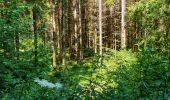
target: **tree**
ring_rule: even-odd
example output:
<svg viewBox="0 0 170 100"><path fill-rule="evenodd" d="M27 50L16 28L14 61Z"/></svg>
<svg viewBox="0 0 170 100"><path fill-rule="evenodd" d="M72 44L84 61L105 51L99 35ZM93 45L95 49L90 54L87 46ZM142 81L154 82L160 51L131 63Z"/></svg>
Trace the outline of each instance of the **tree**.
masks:
<svg viewBox="0 0 170 100"><path fill-rule="evenodd" d="M100 63L102 63L102 0L99 0L99 46L100 48L99 53L101 58L100 59Z"/></svg>
<svg viewBox="0 0 170 100"><path fill-rule="evenodd" d="M56 27L56 21L55 17L56 19L55 12L56 8L55 4L55 0L51 0L51 18L52 26L53 40L53 68L56 68L56 58L57 52L56 54L57 44L58 41L57 40L57 34L56 30L57 32Z"/></svg>
<svg viewBox="0 0 170 100"><path fill-rule="evenodd" d="M83 42L82 37L83 39L82 35L83 37L82 32L82 0L79 0L78 9L79 7L79 58L77 58L81 61L83 58L83 52L82 48Z"/></svg>
<svg viewBox="0 0 170 100"><path fill-rule="evenodd" d="M73 4L74 3L73 7L74 5L74 28L75 34L74 32L75 37L74 35L75 39L74 37L75 41L74 39L75 43L74 41L75 45L75 47L76 59L78 62L78 21L77 12L78 14L77 7L77 0L74 0Z"/></svg>
<svg viewBox="0 0 170 100"><path fill-rule="evenodd" d="M66 15L65 17L66 13L66 9L67 5L66 7L66 1L64 0L62 0L62 35L63 33L62 38L62 50L61 48L62 52L62 65L65 66L66 62L65 55L66 57L66 45L65 47L66 39L66 32L65 34L66 30L65 32L66 28L66 22L65 24L66 20Z"/></svg>
<svg viewBox="0 0 170 100"><path fill-rule="evenodd" d="M122 49L126 47L126 42L125 44L126 40L125 27L125 18L126 4L126 0L122 0L121 3L121 47Z"/></svg>

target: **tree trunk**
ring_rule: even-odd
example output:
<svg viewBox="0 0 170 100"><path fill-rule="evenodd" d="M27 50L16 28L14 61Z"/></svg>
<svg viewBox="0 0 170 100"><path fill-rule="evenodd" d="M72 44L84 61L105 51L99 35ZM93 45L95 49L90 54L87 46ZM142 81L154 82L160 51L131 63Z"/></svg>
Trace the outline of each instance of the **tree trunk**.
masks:
<svg viewBox="0 0 170 100"><path fill-rule="evenodd" d="M83 54L82 45L82 6L81 8L82 4L82 0L79 0L79 58L78 58L80 62L83 58Z"/></svg>
<svg viewBox="0 0 170 100"><path fill-rule="evenodd" d="M38 62L37 53L37 47L38 49L37 42L38 42L37 39L37 18L35 10L34 12L34 7L33 9L33 13L32 11L33 17L33 27L34 31L33 29L34 35L34 66L37 67L37 60Z"/></svg>
<svg viewBox="0 0 170 100"><path fill-rule="evenodd" d="M77 0L74 0L74 26L75 34L74 32L75 36L75 48L76 58L77 63L78 61L78 25L77 21L78 23L77 18Z"/></svg>
<svg viewBox="0 0 170 100"><path fill-rule="evenodd" d="M99 62L102 63L102 0L99 0L99 46L100 50L99 55L100 53L100 58Z"/></svg>
<svg viewBox="0 0 170 100"><path fill-rule="evenodd" d="M57 52L56 54L57 44L57 38L56 29L55 16L55 0L51 0L51 18L52 26L53 40L53 68L56 68L56 58Z"/></svg>
<svg viewBox="0 0 170 100"><path fill-rule="evenodd" d="M122 49L126 48L126 43L125 45L126 40L125 27L125 18L126 4L126 0L122 0L121 3L121 47Z"/></svg>
<svg viewBox="0 0 170 100"><path fill-rule="evenodd" d="M97 22L96 18L97 20L97 16L94 15L98 15L96 14L97 12L96 7L97 9L96 4L97 4L96 0L94 0L94 6L93 4L94 8L94 12L93 10L94 13L93 18L94 16L93 21L94 33L94 52L97 53L97 25L96 20Z"/></svg>
<svg viewBox="0 0 170 100"><path fill-rule="evenodd" d="M69 61L71 64L74 55L73 48L73 42L74 38L73 40L74 28L74 23L73 25L74 19L73 13L74 7L73 9L73 4L71 3L75 2L71 0L67 1L70 3L68 3L68 7L67 12L68 10L67 14L68 18L67 16L68 22L68 31L69 45Z"/></svg>
<svg viewBox="0 0 170 100"><path fill-rule="evenodd" d="M66 43L65 38L66 34L65 33L65 25L66 27L65 22L65 7L66 3L65 0L62 0L62 53L63 51L62 56L62 64L64 67L66 63L65 56L66 51L65 50L65 41Z"/></svg>
<svg viewBox="0 0 170 100"><path fill-rule="evenodd" d="M58 42L59 56L59 64L63 63L62 62L62 53L63 55L62 46L62 4L61 0L58 0L58 27L59 31L58 36Z"/></svg>

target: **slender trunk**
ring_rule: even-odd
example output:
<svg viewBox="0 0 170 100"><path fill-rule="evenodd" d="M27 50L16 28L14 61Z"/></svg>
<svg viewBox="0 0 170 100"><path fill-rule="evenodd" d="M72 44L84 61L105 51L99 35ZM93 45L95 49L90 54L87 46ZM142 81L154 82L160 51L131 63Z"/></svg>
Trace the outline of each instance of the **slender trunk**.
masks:
<svg viewBox="0 0 170 100"><path fill-rule="evenodd" d="M33 24L34 32L33 30L34 34L34 66L37 67L37 60L38 62L37 53L37 47L38 49L37 42L38 42L37 39L37 19L35 14L36 12L34 10L34 8L32 13L33 15Z"/></svg>
<svg viewBox="0 0 170 100"><path fill-rule="evenodd" d="M94 20L93 24L94 26L93 25L94 29L94 52L97 53L97 30L96 25L97 27L96 23L97 25L96 20L96 16L93 17L95 18L93 18ZM94 0L94 15L95 15L96 15L97 11L96 10L96 0Z"/></svg>
<svg viewBox="0 0 170 100"><path fill-rule="evenodd" d="M82 2L83 1L79 0L79 60L81 61L83 58L82 43L82 6L81 8L82 4Z"/></svg>
<svg viewBox="0 0 170 100"><path fill-rule="evenodd" d="M126 39L126 38L125 34L126 36L125 31L125 16L126 4L126 0L122 0L121 3L121 47L122 49L126 48L126 43L125 45Z"/></svg>
<svg viewBox="0 0 170 100"><path fill-rule="evenodd" d="M113 38L114 37L113 30L113 6L111 6L110 9L110 34L111 32L110 39L110 48L114 49L113 48L113 43L114 45Z"/></svg>
<svg viewBox="0 0 170 100"><path fill-rule="evenodd" d="M81 24L82 30L82 52L83 54L83 50L86 48L87 44L87 32L88 34L87 22L86 24L87 20L86 9L88 8L87 1L88 0L82 0L81 7L81 12L82 10L81 14L82 20L82 26ZM84 58L84 55L83 56Z"/></svg>
<svg viewBox="0 0 170 100"><path fill-rule="evenodd" d="M66 63L65 58L65 52L66 54L65 47L65 35L66 37L65 30L65 25L66 27L65 22L65 0L62 0L62 35L63 33L62 40L62 53L63 51L62 56L62 64L64 67Z"/></svg>
<svg viewBox="0 0 170 100"><path fill-rule="evenodd" d="M62 62L62 57L63 53L62 48L62 36L63 38L62 33L62 4L61 0L58 0L58 27L59 31L58 36L58 42L59 56L59 64L63 63Z"/></svg>
<svg viewBox="0 0 170 100"><path fill-rule="evenodd" d="M72 11L72 7L71 2L73 2L71 0L67 1L71 3L69 3L68 4L68 8L69 8L71 9L67 9L68 14L67 12L67 14L68 18L67 16L68 24L67 22L68 28L68 33L69 47L69 61L71 64L72 56L72 28L71 30L72 26L72 23L71 25L72 21L72 14L71 16Z"/></svg>
<svg viewBox="0 0 170 100"><path fill-rule="evenodd" d="M102 62L102 0L99 0L99 40L100 52L99 51L100 56L100 60L99 60L101 64Z"/></svg>
<svg viewBox="0 0 170 100"><path fill-rule="evenodd" d="M56 54L57 44L57 38L56 29L55 16L55 0L51 0L51 17L52 27L53 41L53 68L56 68L56 58L57 52Z"/></svg>
<svg viewBox="0 0 170 100"><path fill-rule="evenodd" d="M77 0L74 0L74 23L75 37L75 49L76 57L76 61L78 61L78 35L77 37L78 31L77 18Z"/></svg>
<svg viewBox="0 0 170 100"><path fill-rule="evenodd" d="M97 29L95 27L94 34L94 52L97 53Z"/></svg>

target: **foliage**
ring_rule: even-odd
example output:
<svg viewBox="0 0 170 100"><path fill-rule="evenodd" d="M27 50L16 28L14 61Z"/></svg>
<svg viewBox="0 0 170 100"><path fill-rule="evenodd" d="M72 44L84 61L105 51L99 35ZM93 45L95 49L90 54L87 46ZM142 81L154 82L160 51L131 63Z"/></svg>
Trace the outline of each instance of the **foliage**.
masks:
<svg viewBox="0 0 170 100"><path fill-rule="evenodd" d="M135 86L133 87L132 87L134 91L134 97L132 98L151 99L167 99L169 96L169 70L169 60L169 53L170 55L169 48L169 38L170 40L169 31L169 25L170 18L169 20L168 14L170 14L169 9L170 9L168 4L163 0L141 0L141 1L130 7L128 11L128 16L127 18L130 22L135 23L140 28L137 34L143 33L145 35L139 38L138 41L139 50L138 57L138 63L137 68L139 69L134 69L139 75L135 77L135 80L133 84L137 84L132 86Z"/></svg>
<svg viewBox="0 0 170 100"><path fill-rule="evenodd" d="M103 65L99 67L99 57L97 56L92 59L95 59L91 61L91 59L81 64L75 65L68 65L67 70L64 72L55 71L55 74L53 74L53 77L49 76L48 74L50 70L46 70L46 67L41 66L41 71L39 67L35 72L31 70L32 68L29 69L31 71L27 72L28 68L26 70L25 67L21 70L21 67L17 69L14 64L7 64L12 62L6 62L7 65L14 69L14 73L11 71L8 72L7 75L1 74L3 77L0 79L6 79L7 81L3 80L5 90L1 89L2 95L1 93L1 97L6 98L12 98L19 99L25 98L29 99L36 98L41 98L52 99L56 98L79 99L88 99L92 98L97 99L101 98L106 99L116 98L116 91L119 86L119 81L115 81L117 75L121 75L119 72L126 71L126 69L131 69L131 65L133 65L136 61L136 60L135 56L132 56L130 51L126 52L127 51L116 52L116 58L120 60L115 60L115 51L109 51L107 55L106 54L104 58ZM37 84L34 82L33 77L38 77L47 79L51 79L52 82L60 81L64 84L63 88L58 90L45 88L46 87L41 87ZM122 70L120 71L120 66L124 66ZM16 76L15 77L15 73L21 73ZM129 58L124 59L127 55ZM130 76L132 75L128 74L126 75ZM119 80L120 78L122 76L119 76ZM125 72L123 76L124 78ZM20 70L22 71L18 72ZM13 85L12 87L10 86Z"/></svg>
<svg viewBox="0 0 170 100"><path fill-rule="evenodd" d="M109 6L114 5L114 1L116 0L105 0L105 5Z"/></svg>
<svg viewBox="0 0 170 100"><path fill-rule="evenodd" d="M72 63L67 63L64 71L62 65L57 65L56 69L52 68L52 56L51 41L47 41L50 43L45 44L46 41L43 34L48 30L49 26L48 17L49 17L48 12L47 0L36 0L34 1L26 0L28 4L23 3L19 0L14 0L10 1L6 0L1 0L0 3L1 8L0 9L0 69L0 99L4 100L8 99L17 100L23 99L30 100L36 99L41 100L41 99L50 100L95 100L93 99L100 100L132 100L136 99L143 100L160 100L170 98L170 34L170 8L168 0L141 0L128 8L127 15L127 21L135 27L134 33L139 36L135 42L138 46L138 52L133 52L130 50L119 50L119 51L110 49L106 50L103 56L103 62L101 66L99 60L100 56L94 53L94 49L90 47L86 48L83 48L83 52L85 59L80 62L82 63L75 63L73 60ZM34 66L35 56L35 48L33 31L32 27L33 21L37 21L37 27L36 31L37 35L37 67ZM104 4L109 5L115 4L113 0L106 0ZM37 20L32 19L31 11L36 12Z"/></svg>
<svg viewBox="0 0 170 100"><path fill-rule="evenodd" d="M124 77L124 75L127 74L127 77L133 77L133 75L129 74L131 73L130 71L133 69L132 65L136 65L135 64L137 60L134 54L131 53L133 52L127 51L119 51L121 52L111 51L113 50L109 51L108 52L104 57L103 65L101 66L99 66L99 59L100 57L96 55L94 58L88 60L83 63L74 65L69 65L67 68L66 72L62 73L61 72L59 77L62 79L65 84L65 90L64 94L65 94L67 98L76 100L83 99L108 99L117 98L117 93L116 93L119 86L119 81L115 81L118 79L122 80L123 81L124 80L119 78ZM120 67L123 66L124 66L121 71L120 72ZM122 72L123 71L127 71L124 73L122 76ZM116 76L121 75L120 77L118 77ZM115 60L115 55L116 55L116 59ZM130 73L128 74L126 72L129 72ZM129 82L128 80L127 84ZM128 55L128 59L127 57ZM119 73L118 71L119 69Z"/></svg>

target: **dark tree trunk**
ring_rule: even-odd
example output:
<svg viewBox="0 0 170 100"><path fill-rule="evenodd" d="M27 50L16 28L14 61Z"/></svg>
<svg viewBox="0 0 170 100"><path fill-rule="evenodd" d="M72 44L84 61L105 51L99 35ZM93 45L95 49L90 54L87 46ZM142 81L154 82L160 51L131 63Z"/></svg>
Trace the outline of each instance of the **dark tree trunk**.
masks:
<svg viewBox="0 0 170 100"><path fill-rule="evenodd" d="M32 13L33 15L33 22L34 32L33 30L34 36L34 66L37 67L38 58L37 55L38 52L37 51L38 48L37 43L38 42L37 39L37 20L36 11L35 13L34 8Z"/></svg>

